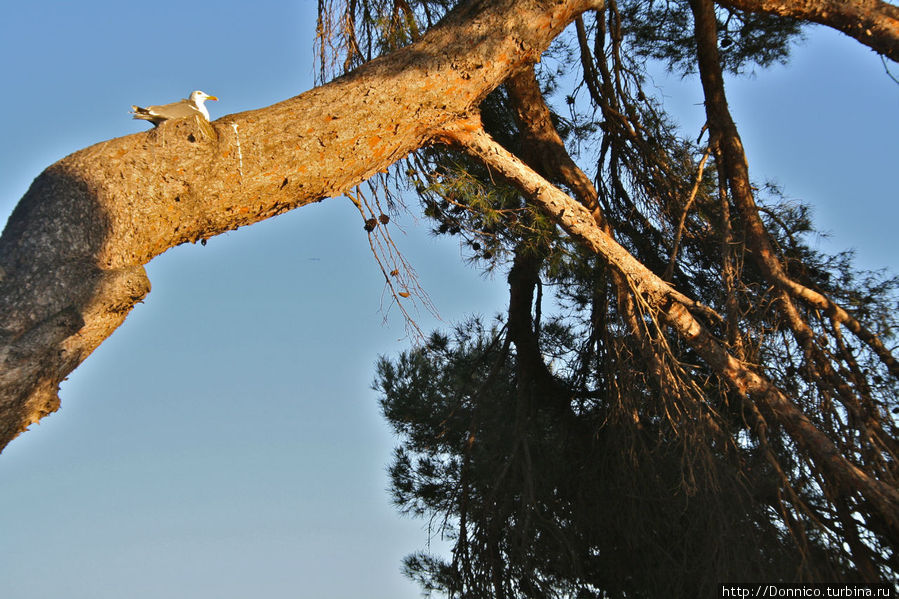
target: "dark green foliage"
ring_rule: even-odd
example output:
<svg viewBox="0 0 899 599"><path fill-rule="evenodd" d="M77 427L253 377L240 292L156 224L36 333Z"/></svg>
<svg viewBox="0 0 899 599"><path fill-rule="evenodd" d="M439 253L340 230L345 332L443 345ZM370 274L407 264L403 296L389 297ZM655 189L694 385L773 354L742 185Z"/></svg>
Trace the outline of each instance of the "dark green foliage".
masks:
<svg viewBox="0 0 899 599"><path fill-rule="evenodd" d="M695 41L693 37L693 19L688 3L663 0L626 0L620 4L621 28L630 52L635 57L658 60L667 64L669 70L683 74L696 73ZM719 9L718 21L719 45L723 67L734 74L742 73L750 64L765 67L777 62L785 63L789 56L789 43L800 35L800 24L794 20L727 9Z"/></svg>
<svg viewBox="0 0 899 599"><path fill-rule="evenodd" d="M385 416L403 440L390 471L395 502L406 512L439 518L443 534L456 541L452 563L416 553L406 560L406 570L430 589L461 597L681 597L712 596L717 580L792 580L811 570L838 580L844 576L826 548L811 540L805 564L770 512L779 483L755 448L721 442L711 451L693 439L690 422L675 423L658 411L658 398L647 388L629 390L640 398L618 397L612 389L637 382L638 373L621 373L606 392L576 383L578 367L558 368L570 376L559 381L566 397L537 396L516 377L516 354L502 343L502 331L486 329L475 319L457 327L451 339L435 334L424 347L379 362L377 386ZM544 346L555 347L559 355L580 356L577 340L568 327L556 322Z"/></svg>

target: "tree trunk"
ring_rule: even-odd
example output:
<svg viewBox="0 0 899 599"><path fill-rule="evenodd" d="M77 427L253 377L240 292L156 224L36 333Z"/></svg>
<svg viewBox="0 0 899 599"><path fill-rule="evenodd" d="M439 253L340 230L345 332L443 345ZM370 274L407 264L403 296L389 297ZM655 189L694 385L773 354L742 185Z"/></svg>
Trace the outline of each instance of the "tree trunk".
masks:
<svg viewBox="0 0 899 599"><path fill-rule="evenodd" d="M207 238L325 198L340 195L430 141L435 132L468 113L513 71L538 59L549 44L581 11L602 6L600 0L473 0L463 4L415 44L374 61L333 82L267 108L226 116L210 125L191 119L165 123L153 130L100 143L73 154L52 165L37 178L14 211L0 239L0 449L31 424L59 407L58 384L122 323L128 312L151 288L142 265L172 246Z"/></svg>

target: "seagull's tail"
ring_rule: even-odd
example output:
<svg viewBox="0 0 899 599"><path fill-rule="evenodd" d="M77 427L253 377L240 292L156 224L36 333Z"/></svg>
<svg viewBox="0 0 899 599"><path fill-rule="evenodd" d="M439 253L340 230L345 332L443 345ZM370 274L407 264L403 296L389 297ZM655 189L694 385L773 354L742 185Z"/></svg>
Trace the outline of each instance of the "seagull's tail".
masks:
<svg viewBox="0 0 899 599"><path fill-rule="evenodd" d="M155 115L154 116L149 109L140 107L135 105L131 105L133 118L134 119L153 120Z"/></svg>

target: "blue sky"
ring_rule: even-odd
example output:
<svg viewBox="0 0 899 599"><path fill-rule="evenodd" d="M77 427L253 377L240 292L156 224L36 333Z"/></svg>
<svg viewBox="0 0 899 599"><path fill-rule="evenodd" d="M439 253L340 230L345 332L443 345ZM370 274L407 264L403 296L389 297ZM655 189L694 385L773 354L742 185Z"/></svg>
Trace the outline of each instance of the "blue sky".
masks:
<svg viewBox="0 0 899 599"><path fill-rule="evenodd" d="M359 215L346 198L334 198L198 244L172 249L147 266L154 290L119 329L62 386L62 408L13 442L0 457L0 596L14 599L315 597L417 598L419 589L399 574L401 556L428 545L427 522L401 518L390 505L385 470L395 440L381 419L371 386L375 357L408 347L400 314L381 312L383 279L369 251ZM156 2L150 15L145 4L106 1L50 2L41 0L8 6L0 23L0 219L4 221L35 175L57 159L90 144L148 128L127 115L130 104L165 103L199 88L222 99L209 105L213 117L267 105L311 88L315 2ZM820 228L833 234L822 248L856 247L864 267L897 269L895 223L899 221L896 175L899 158L899 86L887 78L876 55L837 34L816 28L789 68L775 67L730 85L730 97L756 179L779 181L788 196L813 203ZM430 238L415 214L399 220L406 232L398 240L447 324L473 313L490 315L504 307L505 283L463 266L455 243ZM697 131L702 118L698 82L657 77L689 131ZM442 324L424 312L419 322L426 331Z"/></svg>

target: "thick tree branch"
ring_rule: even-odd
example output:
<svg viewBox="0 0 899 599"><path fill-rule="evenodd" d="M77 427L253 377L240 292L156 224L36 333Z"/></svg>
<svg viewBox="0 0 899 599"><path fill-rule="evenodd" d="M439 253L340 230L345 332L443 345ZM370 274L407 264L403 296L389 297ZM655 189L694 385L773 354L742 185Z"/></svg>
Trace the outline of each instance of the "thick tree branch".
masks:
<svg viewBox="0 0 899 599"><path fill-rule="evenodd" d="M751 12L759 12L813 22L829 26L842 32L894 61L899 62L899 7L881 0L715 0L719 5Z"/></svg>
<svg viewBox="0 0 899 599"><path fill-rule="evenodd" d="M155 130L103 142L62 159L39 176L16 208L0 238L0 449L26 427L58 407L58 383L120 325L129 310L150 290L142 265L174 245L206 238L344 192L422 145L436 128L470 110L514 70L537 60L553 38L580 12L602 5L598 0L472 0L459 7L417 43L372 62L334 82L267 108L228 116L207 127L190 120L166 123Z"/></svg>

